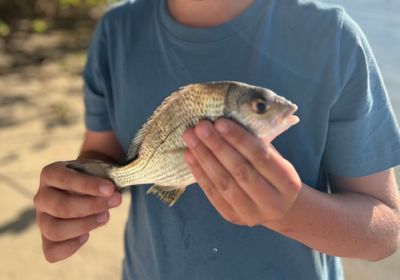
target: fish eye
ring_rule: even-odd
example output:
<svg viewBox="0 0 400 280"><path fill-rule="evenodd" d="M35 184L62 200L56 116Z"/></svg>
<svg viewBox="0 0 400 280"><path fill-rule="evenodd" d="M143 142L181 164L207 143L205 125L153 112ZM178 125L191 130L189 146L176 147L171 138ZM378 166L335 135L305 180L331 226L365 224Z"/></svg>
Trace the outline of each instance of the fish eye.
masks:
<svg viewBox="0 0 400 280"><path fill-rule="evenodd" d="M252 102L252 107L253 111L257 113L258 114L262 114L266 112L268 108L268 105L267 105L265 100L261 99L257 99Z"/></svg>

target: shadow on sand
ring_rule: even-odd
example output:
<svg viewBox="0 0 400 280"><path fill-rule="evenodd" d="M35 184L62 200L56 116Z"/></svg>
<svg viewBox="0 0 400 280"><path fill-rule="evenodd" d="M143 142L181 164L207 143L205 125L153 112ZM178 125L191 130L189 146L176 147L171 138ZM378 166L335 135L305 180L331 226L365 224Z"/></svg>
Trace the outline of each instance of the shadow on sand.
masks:
<svg viewBox="0 0 400 280"><path fill-rule="evenodd" d="M31 207L26 209L25 209L19 213L19 215L12 220L4 224L0 225L0 237L1 235L10 234L17 234L22 232L26 230L35 223L35 209Z"/></svg>
<svg viewBox="0 0 400 280"><path fill-rule="evenodd" d="M4 224L0 224L0 235L11 234L17 234L22 232L26 230L35 223L35 209L32 207L28 207L23 210L19 213L18 213L16 217L10 221L6 221ZM11 178L3 174L0 174L0 182L4 182L5 186L9 186L20 195L30 200L32 200L34 194L23 186Z"/></svg>

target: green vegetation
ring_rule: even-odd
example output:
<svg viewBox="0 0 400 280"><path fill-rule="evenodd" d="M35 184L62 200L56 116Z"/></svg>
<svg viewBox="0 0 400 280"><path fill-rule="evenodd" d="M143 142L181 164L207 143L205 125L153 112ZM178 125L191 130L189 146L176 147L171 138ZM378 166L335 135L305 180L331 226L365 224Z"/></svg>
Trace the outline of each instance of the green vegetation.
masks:
<svg viewBox="0 0 400 280"><path fill-rule="evenodd" d="M4 39L11 36L17 32L25 32L44 33L52 29L60 26L61 21L63 28L69 27L66 23L68 19L79 20L96 20L96 15L99 15L99 10L118 1L119 0L20 0L16 1L0 0L0 38ZM75 25L71 21L71 28Z"/></svg>
<svg viewBox="0 0 400 280"><path fill-rule="evenodd" d="M10 29L8 25L9 24L7 24L4 22L0 20L0 37L4 37L6 36L10 33Z"/></svg>
<svg viewBox="0 0 400 280"><path fill-rule="evenodd" d="M40 65L52 62L57 62L62 64L64 60L70 60L70 57L83 57L87 50L91 34L96 23L108 7L119 0L1 0L0 1L0 75L12 71L21 71L25 66ZM74 73L81 70L77 70L73 67L68 66L68 69L73 69Z"/></svg>

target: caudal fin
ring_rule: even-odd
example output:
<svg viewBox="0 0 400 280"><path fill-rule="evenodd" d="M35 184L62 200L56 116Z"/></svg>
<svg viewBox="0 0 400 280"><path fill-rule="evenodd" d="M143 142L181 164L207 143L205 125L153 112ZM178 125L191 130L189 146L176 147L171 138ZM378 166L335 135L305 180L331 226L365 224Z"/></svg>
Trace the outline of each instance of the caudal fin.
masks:
<svg viewBox="0 0 400 280"><path fill-rule="evenodd" d="M73 162L66 165L66 167L76 170L76 171L84 173L89 175L101 177L109 179L111 179L109 172L112 167L112 165L101 161L93 161L91 162L81 163L77 162Z"/></svg>

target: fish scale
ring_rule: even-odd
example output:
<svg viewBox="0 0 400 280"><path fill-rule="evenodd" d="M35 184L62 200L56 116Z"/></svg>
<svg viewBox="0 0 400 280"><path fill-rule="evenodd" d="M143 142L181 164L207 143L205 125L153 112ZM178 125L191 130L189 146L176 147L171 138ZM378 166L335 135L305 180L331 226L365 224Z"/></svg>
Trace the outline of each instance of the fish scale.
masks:
<svg viewBox="0 0 400 280"><path fill-rule="evenodd" d="M171 206L177 201L188 185L194 183L195 179L188 168L184 159L184 154L186 147L182 140L182 135L188 128L196 125L200 120L207 119L213 121L220 117L230 118L243 126L255 135L272 139L299 121L297 117L291 114L297 110L297 106L268 89L232 81L223 81L188 85L175 92L165 99L139 131L133 139L127 155L128 163L122 166L114 166L100 162L74 163L68 167L93 175L111 179L120 188L133 185L154 184L147 193L152 193Z"/></svg>
<svg viewBox="0 0 400 280"><path fill-rule="evenodd" d="M224 96L221 92L204 92L196 90L192 92L189 98L176 99L170 104L168 112L164 114L164 109L158 113L163 114L164 118L157 118L152 124L144 139L152 139L152 141L144 141L140 150L141 158L140 162L135 162L123 168L116 169L112 175L123 180L119 182L121 186L154 183L168 185L174 182L179 178L183 183L188 181L194 182L190 172L187 168L179 169L180 166L186 166L183 157L185 146L181 138L183 132L203 118L209 118L214 119L218 116L222 115ZM169 163L165 168L160 168L160 162L167 162ZM188 110L193 110L192 115L188 114ZM182 172L175 172L180 169Z"/></svg>

